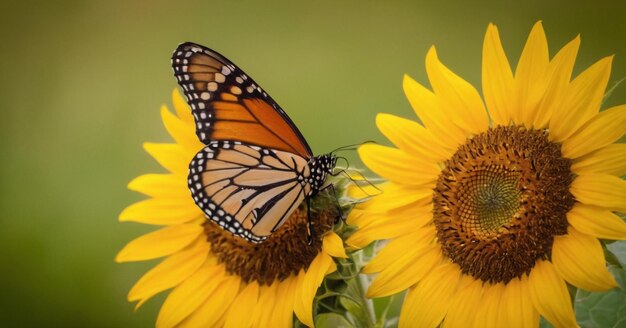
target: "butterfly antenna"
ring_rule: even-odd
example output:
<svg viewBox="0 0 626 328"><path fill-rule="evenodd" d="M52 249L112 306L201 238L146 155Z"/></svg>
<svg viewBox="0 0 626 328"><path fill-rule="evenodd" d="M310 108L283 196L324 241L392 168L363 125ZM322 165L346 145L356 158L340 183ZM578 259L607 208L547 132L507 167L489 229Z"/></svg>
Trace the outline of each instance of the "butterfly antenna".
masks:
<svg viewBox="0 0 626 328"><path fill-rule="evenodd" d="M372 140L369 140L361 143L348 145L339 147L329 153L333 154L340 151L356 150L359 146L361 146L365 144L373 143L376 144L376 142Z"/></svg>

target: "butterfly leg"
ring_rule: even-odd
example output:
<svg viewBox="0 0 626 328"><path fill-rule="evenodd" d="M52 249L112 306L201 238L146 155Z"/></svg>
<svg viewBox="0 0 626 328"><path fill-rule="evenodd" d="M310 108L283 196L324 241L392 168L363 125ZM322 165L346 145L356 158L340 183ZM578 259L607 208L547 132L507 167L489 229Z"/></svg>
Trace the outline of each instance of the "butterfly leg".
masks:
<svg viewBox="0 0 626 328"><path fill-rule="evenodd" d="M310 201L310 197L306 197L307 207L307 241L310 246L312 244L313 236L314 232L311 218L311 214L310 207L311 209Z"/></svg>

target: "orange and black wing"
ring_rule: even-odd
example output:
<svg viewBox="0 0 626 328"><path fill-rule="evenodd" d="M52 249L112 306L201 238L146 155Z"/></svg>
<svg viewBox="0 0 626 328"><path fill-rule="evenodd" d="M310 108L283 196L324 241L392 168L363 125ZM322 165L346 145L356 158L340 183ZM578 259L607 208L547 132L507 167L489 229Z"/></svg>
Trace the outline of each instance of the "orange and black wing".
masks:
<svg viewBox="0 0 626 328"><path fill-rule="evenodd" d="M237 141L270 149L280 150L293 153L307 159L312 157L311 149L293 122L271 97L255 82L240 69L219 53L200 45L187 42L178 46L172 57L172 64L177 81L183 89L193 113L196 124L196 134L203 143L207 144L212 141Z"/></svg>

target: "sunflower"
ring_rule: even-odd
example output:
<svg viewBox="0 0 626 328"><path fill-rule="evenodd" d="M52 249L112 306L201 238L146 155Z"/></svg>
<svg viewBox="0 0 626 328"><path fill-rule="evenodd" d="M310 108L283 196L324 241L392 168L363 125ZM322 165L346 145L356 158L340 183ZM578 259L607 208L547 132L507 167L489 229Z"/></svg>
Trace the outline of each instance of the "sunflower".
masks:
<svg viewBox="0 0 626 328"><path fill-rule="evenodd" d="M379 129L396 147L367 144L359 148L359 155L367 167L388 181L382 188L385 193L352 211L348 221L361 228L345 242L352 247L361 248L375 240L390 239L381 252L363 269L364 273L378 273L368 291L368 297L381 297L407 290L400 317L401 327L489 327L538 327L540 315L557 327L575 327L576 322L566 282L587 291L603 291L615 287L616 283L606 266L600 239L626 239L626 224L615 212L626 213L626 182L619 177L626 174L626 144L614 143L626 133L626 104L600 111L610 74L612 57L603 58L571 80L572 71L581 39L577 36L550 59L546 37L540 22L533 27L514 73L503 50L496 25L488 25L483 47L482 80L483 95L441 63L433 46L426 55L426 68L432 91L407 76L403 80L404 92L422 124L388 114L378 114L376 123Z"/></svg>
<svg viewBox="0 0 626 328"><path fill-rule="evenodd" d="M176 142L163 144L146 143L143 148L170 172L162 174L148 174L140 176L130 182L128 188L151 197L131 205L122 211L118 220L144 223L163 227L129 242L117 255L116 262L142 261L165 257L162 261L137 281L128 294L128 301L137 301L137 308L157 293L171 289L160 310L156 323L156 327L209 327L213 326L240 327L292 327L294 312L302 323L313 327L313 300L317 290L326 275L335 271L336 267L333 257L346 258L342 240L331 230L336 217L336 204L328 205L328 198L320 197L313 200L311 218L317 237L309 244L307 240L306 209L300 208L274 233L262 244L252 244L227 232L211 221L205 219L200 209L194 204L187 186L188 165L190 160L204 145L199 142L195 134L191 111L176 89L172 94L176 116L164 106L160 110L165 127Z"/></svg>

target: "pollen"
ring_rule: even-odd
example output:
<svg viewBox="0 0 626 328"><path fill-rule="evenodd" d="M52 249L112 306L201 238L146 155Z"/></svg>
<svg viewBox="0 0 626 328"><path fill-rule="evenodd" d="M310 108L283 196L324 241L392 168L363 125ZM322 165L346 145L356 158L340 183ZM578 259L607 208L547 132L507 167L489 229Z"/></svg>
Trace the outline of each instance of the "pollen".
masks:
<svg viewBox="0 0 626 328"><path fill-rule="evenodd" d="M555 236L567 234L567 224L566 213L573 207L574 199L569 190L573 177L570 160L562 157L559 144L549 142L546 130L528 130L522 127L511 126L494 128L474 137L459 148L447 162L439 177L434 193L434 218L438 239L446 256L459 265L464 273L487 282L507 282L530 271L538 260L550 258L552 244Z"/></svg>

